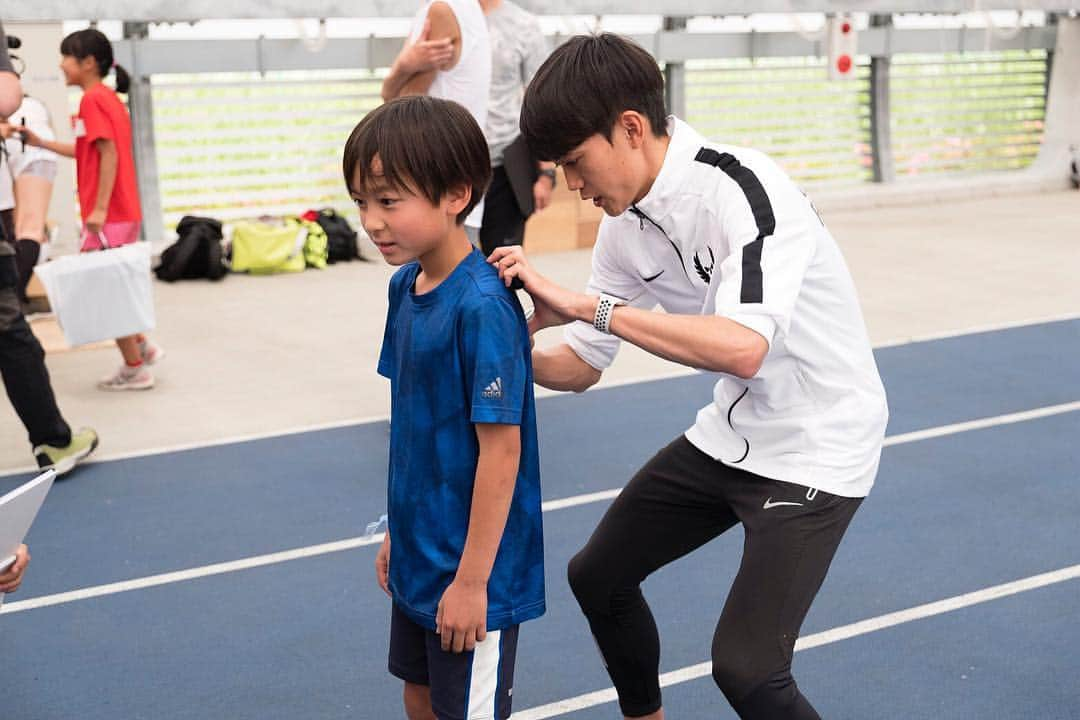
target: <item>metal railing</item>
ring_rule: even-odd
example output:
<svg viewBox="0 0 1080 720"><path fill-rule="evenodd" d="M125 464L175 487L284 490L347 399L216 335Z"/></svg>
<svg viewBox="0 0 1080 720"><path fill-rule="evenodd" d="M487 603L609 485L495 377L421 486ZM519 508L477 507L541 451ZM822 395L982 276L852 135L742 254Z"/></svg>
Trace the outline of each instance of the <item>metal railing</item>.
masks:
<svg viewBox="0 0 1080 720"><path fill-rule="evenodd" d="M663 31L634 38L666 66L672 110L717 142L755 146L773 156L799 182L812 187L1025 167L1037 153L1042 135L1054 27L1034 27L1007 38L985 34L975 43L970 30L899 30L885 26L862 30L855 80L827 82L821 43L796 33L691 33L669 23ZM290 213L328 205L344 211L349 205L340 173L340 152L350 128L379 103L380 81L402 40L396 38L362 38L354 40L330 39L320 53L307 52L296 40L241 40L204 43L134 39L117 44L119 61L133 67L146 93L133 92L132 115L144 146L141 193L161 199L161 224L171 228L183 214L206 214L225 220ZM872 83L874 63L885 60L886 73ZM874 122L875 108L885 109L887 122Z"/></svg>

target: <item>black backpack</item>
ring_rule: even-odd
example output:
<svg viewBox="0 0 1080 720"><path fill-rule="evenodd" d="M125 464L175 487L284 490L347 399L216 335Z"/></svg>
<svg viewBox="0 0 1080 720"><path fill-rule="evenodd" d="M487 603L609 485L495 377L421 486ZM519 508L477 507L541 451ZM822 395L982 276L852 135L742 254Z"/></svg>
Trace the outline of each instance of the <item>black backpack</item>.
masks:
<svg viewBox="0 0 1080 720"><path fill-rule="evenodd" d="M227 271L222 252L222 225L220 221L210 218L185 215L177 226L178 240L161 254L161 263L155 270L157 277L163 281L172 282L181 279L202 279L219 280L224 277Z"/></svg>
<svg viewBox="0 0 1080 720"><path fill-rule="evenodd" d="M332 264L340 261L367 260L361 254L358 247L357 234L345 218L336 213L332 208L324 208L316 214L314 219L327 235L328 243L328 262Z"/></svg>

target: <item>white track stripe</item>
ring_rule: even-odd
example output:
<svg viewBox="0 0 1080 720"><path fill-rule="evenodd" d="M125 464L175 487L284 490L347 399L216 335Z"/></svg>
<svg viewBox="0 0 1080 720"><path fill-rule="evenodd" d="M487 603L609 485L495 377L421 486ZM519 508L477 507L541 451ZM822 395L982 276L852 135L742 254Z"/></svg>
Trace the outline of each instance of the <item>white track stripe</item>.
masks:
<svg viewBox="0 0 1080 720"><path fill-rule="evenodd" d="M1080 564L991 587L842 626L800 638L795 645L796 652L837 642L914 621L923 619L1054 584L1080 578ZM543 720L618 700L613 687L514 713L511 720ZM711 675L711 662L705 662L662 674L660 678L660 687L667 687Z"/></svg>
<svg viewBox="0 0 1080 720"><path fill-rule="evenodd" d="M234 436L208 441L195 442L135 451L112 453L97 453L81 464L91 464L163 454L188 450L206 448L304 433L381 422L389 419L389 415L374 415L295 427L286 429ZM1079 319L1080 314L1072 313L976 327L927 335L896 339L875 344L873 349L879 349L930 341L1036 325ZM689 368L678 368L668 371L640 377L634 377L603 383L595 388L599 390L693 375L700 371ZM0 478L33 472L38 469L36 465L27 465L0 472ZM537 387L537 397L547 397L566 394Z"/></svg>
<svg viewBox="0 0 1080 720"><path fill-rule="evenodd" d="M887 437L884 441L884 447L903 444L975 430L1022 422L1080 410L1080 401L1072 402L1025 411L947 425Z"/></svg>
<svg viewBox="0 0 1080 720"><path fill-rule="evenodd" d="M143 589L284 562L352 549L363 546L381 543L384 537L383 532L370 536L364 536L221 563L97 586L4 604L0 609L0 614L6 614L78 601L124 592Z"/></svg>
<svg viewBox="0 0 1080 720"><path fill-rule="evenodd" d="M874 344L874 349L880 349L963 336L968 335L994 332L1022 327L1074 320L1080 319L1080 313L1067 313L1026 320L1006 322L976 326L950 331L899 338Z"/></svg>
<svg viewBox="0 0 1080 720"><path fill-rule="evenodd" d="M361 536L338 541L168 573L9 603L0 607L0 615L81 600L111 594L189 580L352 549L382 542L383 534ZM974 430L1026 421L1080 410L1080 401L945 426L888 437L884 441L885 446L899 445ZM548 512L613 499L621 492L621 487L607 490L543 502L541 511Z"/></svg>

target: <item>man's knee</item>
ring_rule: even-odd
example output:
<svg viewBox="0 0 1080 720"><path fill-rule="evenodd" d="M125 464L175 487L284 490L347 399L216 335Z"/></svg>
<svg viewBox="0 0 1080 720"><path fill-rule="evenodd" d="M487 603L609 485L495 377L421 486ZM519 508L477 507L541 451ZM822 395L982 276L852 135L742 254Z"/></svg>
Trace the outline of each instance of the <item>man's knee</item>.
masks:
<svg viewBox="0 0 1080 720"><path fill-rule="evenodd" d="M782 694L788 685L795 686L790 674L791 655L783 652L782 647L793 649L793 641L781 643L781 638L763 636L725 628L722 621L714 637L712 648L712 674L714 681L729 701L734 706L763 686L767 686Z"/></svg>
<svg viewBox="0 0 1080 720"><path fill-rule="evenodd" d="M728 647L720 651L714 650L712 660L712 676L717 686L733 706L763 680L761 672L750 663L746 655L737 649Z"/></svg>
<svg viewBox="0 0 1080 720"><path fill-rule="evenodd" d="M613 590L604 580L604 574L588 553L587 548L580 551L569 561L567 571L569 585L579 604L584 611L606 612L610 606L610 600Z"/></svg>

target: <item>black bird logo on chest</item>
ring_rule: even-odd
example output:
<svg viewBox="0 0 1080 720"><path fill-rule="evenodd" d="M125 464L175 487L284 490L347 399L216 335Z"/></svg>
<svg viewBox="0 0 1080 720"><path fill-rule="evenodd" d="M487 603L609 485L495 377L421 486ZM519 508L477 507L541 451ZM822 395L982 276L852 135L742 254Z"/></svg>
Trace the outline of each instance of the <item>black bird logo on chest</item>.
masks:
<svg viewBox="0 0 1080 720"><path fill-rule="evenodd" d="M711 283L711 278L715 263L715 257L711 247L707 247L709 258L709 263L707 267L701 262L700 251L696 251L694 255L693 262L696 273L703 281L707 285Z"/></svg>

